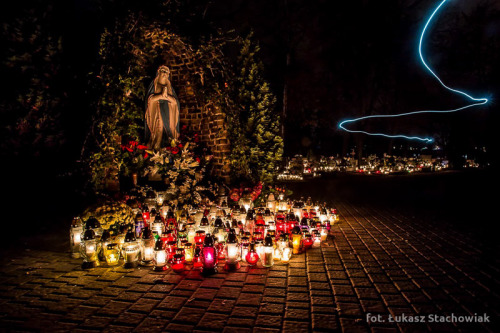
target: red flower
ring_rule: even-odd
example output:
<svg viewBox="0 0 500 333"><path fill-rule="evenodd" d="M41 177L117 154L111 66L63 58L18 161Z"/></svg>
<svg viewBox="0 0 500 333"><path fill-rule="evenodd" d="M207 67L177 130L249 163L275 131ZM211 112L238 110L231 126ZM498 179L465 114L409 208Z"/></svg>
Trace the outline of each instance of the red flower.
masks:
<svg viewBox="0 0 500 333"><path fill-rule="evenodd" d="M173 147L171 151L172 151L173 154L177 154L179 152L179 148L175 147Z"/></svg>
<svg viewBox="0 0 500 333"><path fill-rule="evenodd" d="M196 161L199 163L201 163L201 162L200 158L196 157Z"/></svg>
<svg viewBox="0 0 500 333"><path fill-rule="evenodd" d="M138 142L136 141L129 141L129 145L132 147L134 147L138 145Z"/></svg>
<svg viewBox="0 0 500 333"><path fill-rule="evenodd" d="M147 152L146 152L144 156L145 159L149 156Z"/></svg>
<svg viewBox="0 0 500 333"><path fill-rule="evenodd" d="M121 145L122 150L127 150L129 152L133 152L133 149L128 147L128 146Z"/></svg>
<svg viewBox="0 0 500 333"><path fill-rule="evenodd" d="M137 148L141 150L144 150L148 148L147 146L142 145L138 145Z"/></svg>
<svg viewBox="0 0 500 333"><path fill-rule="evenodd" d="M182 143L179 143L178 146L181 150L183 147Z"/></svg>

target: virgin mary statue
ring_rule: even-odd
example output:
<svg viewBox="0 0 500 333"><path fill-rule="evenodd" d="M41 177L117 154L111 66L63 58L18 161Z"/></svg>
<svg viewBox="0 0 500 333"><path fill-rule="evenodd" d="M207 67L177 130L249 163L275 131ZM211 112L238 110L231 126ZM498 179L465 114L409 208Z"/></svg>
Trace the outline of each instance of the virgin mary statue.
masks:
<svg viewBox="0 0 500 333"><path fill-rule="evenodd" d="M170 72L168 66L159 66L156 77L149 87L146 94L145 130L146 138L149 147L155 149L160 149L162 146L166 146L170 139L178 139L179 135L180 118L179 115L180 106L179 101L171 85L169 78Z"/></svg>

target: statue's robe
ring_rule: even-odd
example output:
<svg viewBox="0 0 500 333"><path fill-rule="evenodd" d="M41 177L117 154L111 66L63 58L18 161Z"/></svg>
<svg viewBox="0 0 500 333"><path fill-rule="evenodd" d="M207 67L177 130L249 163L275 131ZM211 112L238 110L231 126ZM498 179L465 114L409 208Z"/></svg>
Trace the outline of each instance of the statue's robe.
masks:
<svg viewBox="0 0 500 333"><path fill-rule="evenodd" d="M174 103L170 103L166 100L160 100L156 102L151 101L151 98L155 95L156 79L149 85L146 96L145 131L145 139L149 147L155 149L159 149L170 144L170 139L178 139L180 132L180 104L175 92L172 87L172 94L176 102Z"/></svg>

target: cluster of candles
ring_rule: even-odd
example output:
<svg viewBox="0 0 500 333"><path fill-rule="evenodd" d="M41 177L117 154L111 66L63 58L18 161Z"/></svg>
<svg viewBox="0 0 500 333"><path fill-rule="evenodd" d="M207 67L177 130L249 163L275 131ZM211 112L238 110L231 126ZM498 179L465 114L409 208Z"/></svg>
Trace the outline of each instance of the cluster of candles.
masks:
<svg viewBox="0 0 500 333"><path fill-rule="evenodd" d="M127 269L139 266L150 266L156 271L163 271L170 267L176 272L184 271L187 263L196 269L201 269L204 274L211 274L217 271L217 266L220 261L225 261L224 269L229 271L239 269L241 260L254 267L260 261L263 267L272 267L277 260L287 264L293 254L298 254L311 247L319 247L322 241L326 240L331 224L338 220L337 210L298 202L284 201L268 201L266 207L253 209L251 200L240 200L240 205L231 210L223 200L221 204L190 211L176 210L164 205L162 200L146 200L136 212L135 224L123 224L113 237L109 230L101 229L98 219L91 217L84 223L78 218L74 218L70 231L70 239L73 257L83 257L82 269L91 268L103 264L109 266L124 265Z"/></svg>

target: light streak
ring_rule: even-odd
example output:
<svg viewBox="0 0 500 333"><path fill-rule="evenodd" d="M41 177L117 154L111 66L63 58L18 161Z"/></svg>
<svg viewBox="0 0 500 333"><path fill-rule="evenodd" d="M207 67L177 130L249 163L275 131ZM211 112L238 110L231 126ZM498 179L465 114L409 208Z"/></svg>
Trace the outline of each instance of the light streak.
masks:
<svg viewBox="0 0 500 333"><path fill-rule="evenodd" d="M351 133L360 133L373 136L380 136L390 138L400 138L425 142L430 143L434 141L434 139L429 137L409 136L403 135L402 134L392 135L381 133L375 133L359 130L350 130L343 126L346 124L350 124L362 120L377 118L392 118L428 113L450 113L459 111L476 106L488 103L488 98L476 98L462 91L447 86L438 76L425 61L422 50L422 46L425 34L429 25L440 9L448 0L442 0L429 17L420 35L418 51L419 52L419 56L424 66L437 81L446 89L452 92L463 96L470 100L472 103L461 107L447 110L423 110L397 114L391 115L375 115L367 116L341 121L338 125L339 128Z"/></svg>

